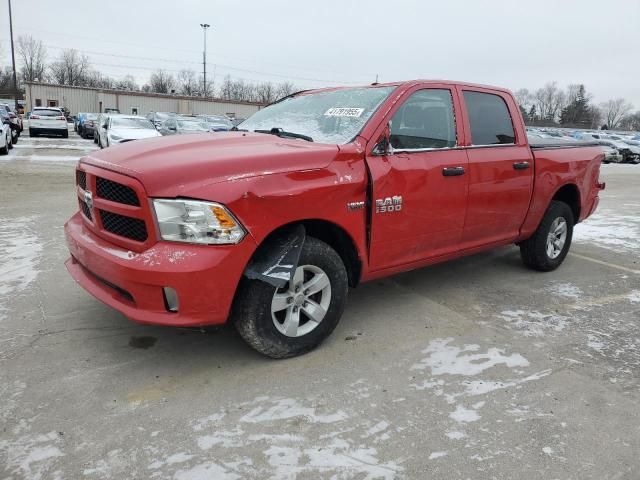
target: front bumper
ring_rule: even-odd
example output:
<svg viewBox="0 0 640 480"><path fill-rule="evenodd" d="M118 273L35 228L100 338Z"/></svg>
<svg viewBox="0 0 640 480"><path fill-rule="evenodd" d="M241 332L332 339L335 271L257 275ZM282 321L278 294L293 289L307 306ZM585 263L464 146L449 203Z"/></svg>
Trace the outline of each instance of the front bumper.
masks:
<svg viewBox="0 0 640 480"><path fill-rule="evenodd" d="M252 238L248 236L236 245L215 246L186 244L160 241L142 253L131 252L105 241L86 228L78 211L65 225L65 235L71 256L65 263L67 269L76 282L99 300L124 314L128 318L139 323L173 326L204 326L226 323L237 286L247 264L256 247ZM171 287L177 292L179 303L179 312L169 312L165 304L163 287Z"/></svg>

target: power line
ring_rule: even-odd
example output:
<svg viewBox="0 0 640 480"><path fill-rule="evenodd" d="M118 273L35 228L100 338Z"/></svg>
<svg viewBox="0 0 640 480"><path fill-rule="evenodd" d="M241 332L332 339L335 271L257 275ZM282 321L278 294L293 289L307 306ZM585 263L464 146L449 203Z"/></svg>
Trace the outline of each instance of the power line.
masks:
<svg viewBox="0 0 640 480"><path fill-rule="evenodd" d="M232 70L279 78L290 79L323 83L329 83L338 85L347 84L357 84L368 83L368 81L340 81L308 77L302 77L291 75L274 73L244 68L226 64L215 62L217 66ZM101 52L93 52L79 49L75 47L62 47L45 44L48 48L61 49L73 48L83 53L97 55L118 57L123 58L138 59L156 61L164 61L172 63L189 64L195 64L200 65L200 62L196 62L185 60L169 59L112 54ZM44 33L79 38L83 39L128 46L137 46L149 49L149 45L145 45L127 42L120 42L101 38L99 39L80 35L57 32L50 32L39 29L37 33ZM292 68L301 69L299 65L295 66L283 64L270 63L273 65L279 65L288 68ZM186 52L196 54L196 51L183 49L172 49L176 51ZM215 56L237 59L241 57L230 57L218 54ZM29 33L33 33L28 30L23 30ZM318 71L325 71L318 69L312 69ZM302 69L309 69L302 66ZM246 59L244 61L254 61Z"/></svg>

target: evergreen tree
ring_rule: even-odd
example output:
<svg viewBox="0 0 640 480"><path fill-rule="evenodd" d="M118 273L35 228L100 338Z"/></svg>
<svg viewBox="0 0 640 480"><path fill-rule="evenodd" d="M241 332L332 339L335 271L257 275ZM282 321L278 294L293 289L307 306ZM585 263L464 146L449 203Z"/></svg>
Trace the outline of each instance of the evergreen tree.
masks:
<svg viewBox="0 0 640 480"><path fill-rule="evenodd" d="M580 84L574 97L570 99L566 107L561 111L560 122L563 126L568 126L588 128L591 124L592 120L591 115L592 111L590 106L588 97L586 94L584 85Z"/></svg>

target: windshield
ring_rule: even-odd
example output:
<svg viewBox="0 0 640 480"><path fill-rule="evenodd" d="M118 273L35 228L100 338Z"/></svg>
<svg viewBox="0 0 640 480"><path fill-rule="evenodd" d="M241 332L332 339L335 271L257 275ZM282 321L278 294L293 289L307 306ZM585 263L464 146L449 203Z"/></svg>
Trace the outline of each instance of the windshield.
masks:
<svg viewBox="0 0 640 480"><path fill-rule="evenodd" d="M112 118L112 126L122 128L135 128L152 129L156 128L146 119L138 118Z"/></svg>
<svg viewBox="0 0 640 480"><path fill-rule="evenodd" d="M308 94L290 98L260 110L238 126L239 129L245 129L251 131L278 128L288 132L305 135L317 142L333 144L344 144L349 142L358 134L374 112L396 87L359 87Z"/></svg>
<svg viewBox="0 0 640 480"><path fill-rule="evenodd" d="M202 122L183 120L179 120L178 124L181 130L196 131L208 131L209 129L208 125Z"/></svg>

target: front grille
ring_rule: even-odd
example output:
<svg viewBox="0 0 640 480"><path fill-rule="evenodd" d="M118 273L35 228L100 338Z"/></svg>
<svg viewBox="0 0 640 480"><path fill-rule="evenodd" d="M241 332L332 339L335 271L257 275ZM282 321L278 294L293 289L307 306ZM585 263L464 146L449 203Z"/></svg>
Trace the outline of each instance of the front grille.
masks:
<svg viewBox="0 0 640 480"><path fill-rule="evenodd" d="M85 217L86 217L90 220L92 220L92 215L91 211L85 202L81 200L79 200L79 202L81 210Z"/></svg>
<svg viewBox="0 0 640 480"><path fill-rule="evenodd" d="M125 185L105 179L106 178L96 177L96 190L97 196L114 202L135 206L140 206L140 202L136 193L133 189Z"/></svg>
<svg viewBox="0 0 640 480"><path fill-rule="evenodd" d="M144 242L148 238L145 222L142 220L109 212L104 210L100 210L100 215L104 229L108 232L140 242Z"/></svg>
<svg viewBox="0 0 640 480"><path fill-rule="evenodd" d="M84 190L86 190L86 172L80 170L76 170L76 183Z"/></svg>

